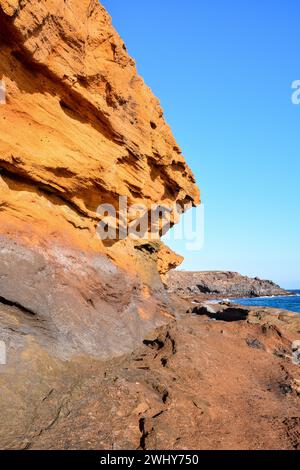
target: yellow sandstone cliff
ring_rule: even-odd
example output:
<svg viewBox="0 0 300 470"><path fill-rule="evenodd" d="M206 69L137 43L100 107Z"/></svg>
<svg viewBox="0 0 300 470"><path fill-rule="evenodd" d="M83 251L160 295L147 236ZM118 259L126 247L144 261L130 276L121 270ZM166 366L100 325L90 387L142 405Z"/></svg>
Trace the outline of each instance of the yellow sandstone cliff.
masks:
<svg viewBox="0 0 300 470"><path fill-rule="evenodd" d="M181 153L164 118L159 102L137 73L134 61L127 53L124 43L112 27L110 17L97 0L54 0L32 1L0 0L0 78L6 87L6 103L0 106L0 297L44 320L55 332L58 350L66 355L80 351L102 356L123 352L140 340L145 332L170 317L167 297L159 276L182 260L158 241L150 244L128 239L104 243L95 232L99 219L97 206L109 203L118 209L118 196L127 196L129 205L142 203L149 211L152 204L191 206L199 204L199 194L194 178ZM110 338L118 336L117 346Z"/></svg>

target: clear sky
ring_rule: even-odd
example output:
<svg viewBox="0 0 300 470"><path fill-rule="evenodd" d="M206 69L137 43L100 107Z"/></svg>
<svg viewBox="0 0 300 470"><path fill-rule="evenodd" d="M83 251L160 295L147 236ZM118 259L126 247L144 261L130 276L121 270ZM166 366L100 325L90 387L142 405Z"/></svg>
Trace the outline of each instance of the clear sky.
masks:
<svg viewBox="0 0 300 470"><path fill-rule="evenodd" d="M203 270L234 270L244 274L273 279L286 287L300 288L300 251L299 247L300 223L299 209L300 197L300 148L299 144L300 106L291 104L292 82L300 78L300 54L299 50L300 0L150 0L101 0L112 16L114 25L124 40L130 53L136 60L139 72L161 101L167 119L187 161L193 170L202 193L202 199L205 205L205 245L198 253L186 251L183 242L172 243L172 248L185 255L184 269Z"/></svg>

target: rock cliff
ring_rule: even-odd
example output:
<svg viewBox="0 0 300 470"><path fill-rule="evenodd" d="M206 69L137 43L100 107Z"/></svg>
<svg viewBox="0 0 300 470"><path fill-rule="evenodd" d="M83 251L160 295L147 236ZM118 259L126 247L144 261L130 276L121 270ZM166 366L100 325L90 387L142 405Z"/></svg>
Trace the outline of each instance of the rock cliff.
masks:
<svg viewBox="0 0 300 470"><path fill-rule="evenodd" d="M177 205L187 208L199 203L199 194L195 181L165 120L159 102L137 73L134 61L128 54L125 45L112 26L110 17L97 0L45 0L38 2L31 0L0 0L0 79L6 90L6 103L0 106L0 301L15 308L12 322L22 325L22 338L11 330L9 345L19 344L25 351L29 342L26 335L62 359L83 353L104 358L130 350L141 341L148 330L163 323L173 316L159 275L180 263L181 259L157 240L151 243L124 237L119 240L101 240L97 233L97 224L102 220L96 208L101 204L109 204L115 208L120 223L119 196L127 197L128 206L141 203L149 212L152 204ZM7 330L2 330L0 339L7 339ZM171 224L177 220L176 212L171 215Z"/></svg>
<svg viewBox="0 0 300 470"><path fill-rule="evenodd" d="M119 196L126 197L128 205L144 206L148 218L152 204L184 208L199 204L200 196L193 177L165 121L158 101L140 78L123 42L113 28L109 16L97 0L0 0L0 83L7 92L0 106L0 449L262 449L300 449L299 385L298 365L292 363L292 344L299 335L300 315L279 311L254 310L228 305L194 305L185 293L189 282L193 291L195 284L186 279L180 292L177 287L169 294L162 283L170 269L174 268L183 260L158 240L122 238L102 240L96 230L103 217L97 209L103 203L116 208L117 221L109 220L109 226L122 230L124 221L119 206ZM233 280L202 282L203 289L216 289L236 282L237 274ZM179 218L176 210L171 213L171 224Z"/></svg>

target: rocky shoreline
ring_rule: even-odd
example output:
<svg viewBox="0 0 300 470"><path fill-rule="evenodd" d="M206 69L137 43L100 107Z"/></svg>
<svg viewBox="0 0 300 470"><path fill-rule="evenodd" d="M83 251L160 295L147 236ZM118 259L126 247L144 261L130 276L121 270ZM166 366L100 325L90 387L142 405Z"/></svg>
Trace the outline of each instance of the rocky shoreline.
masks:
<svg viewBox="0 0 300 470"><path fill-rule="evenodd" d="M169 293L188 299L192 298L201 300L213 298L217 298L221 299L228 298L247 298L264 297L292 295L291 293L283 289L272 281L259 279L258 277L252 278L242 275L236 272L216 271L204 271L194 272L174 270L169 272L166 283Z"/></svg>

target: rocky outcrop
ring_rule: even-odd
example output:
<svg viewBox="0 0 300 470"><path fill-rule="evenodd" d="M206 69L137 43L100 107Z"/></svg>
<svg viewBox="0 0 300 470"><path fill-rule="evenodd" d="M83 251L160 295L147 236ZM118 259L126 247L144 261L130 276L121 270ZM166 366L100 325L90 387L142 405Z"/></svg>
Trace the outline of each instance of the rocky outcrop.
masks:
<svg viewBox="0 0 300 470"><path fill-rule="evenodd" d="M186 208L199 203L199 193L195 181L165 120L159 103L137 73L134 62L127 52L124 43L112 27L110 17L97 0L44 0L38 3L31 0L0 0L0 78L6 89L6 103L0 106L0 303L15 307L11 322L20 324L17 341L24 349L28 347L27 335L59 358L68 358L76 354L85 354L106 358L129 351L142 340L147 331L173 318L160 276L182 260L158 241L152 242L123 238L103 241L97 234L97 227L102 218L97 209L100 204L109 204L115 208L117 216L116 226L121 227L119 196L126 198L128 206L142 203L148 213L152 204L177 205ZM0 340L8 336L4 326L0 331ZM170 223L177 221L177 213L173 212ZM12 339L7 342L9 349L16 340Z"/></svg>
<svg viewBox="0 0 300 470"><path fill-rule="evenodd" d="M241 307L234 306L237 311L235 322L218 316L218 312L228 309L227 305L215 306L216 318L212 320L208 314L187 314L180 320L161 327L146 338L143 345L124 357L103 362L78 359L66 362L55 359L40 346L31 340L22 365L15 374L14 361L18 348L32 327L36 328L33 318L29 317L26 325L13 320L14 306L0 307L0 314L8 329L19 332L9 365L0 369L0 383L5 392L0 394L1 423L0 432L0 447L11 449L92 449L100 450L150 449L203 449L257 449L300 449L300 386L299 365L292 363L292 342L299 337L300 315L272 310L250 314L245 308L245 320L241 319ZM24 385L29 381L32 385L24 394ZM293 319L293 328L289 322L286 318Z"/></svg>
<svg viewBox="0 0 300 470"><path fill-rule="evenodd" d="M283 328L284 330L296 335L300 333L300 317L299 313L289 311L285 310L265 307L248 306L244 306L230 302L213 303L204 301L189 309L189 313L209 317L210 319L228 322L232 322L245 320L249 323L254 324L264 324L265 326Z"/></svg>
<svg viewBox="0 0 300 470"><path fill-rule="evenodd" d="M169 292L188 298L192 297L197 298L213 297L211 298L235 298L250 297L271 296L286 295L289 293L273 282L268 280L262 280L258 278L250 278L235 272L213 271L207 272L172 271L168 274L167 283Z"/></svg>

